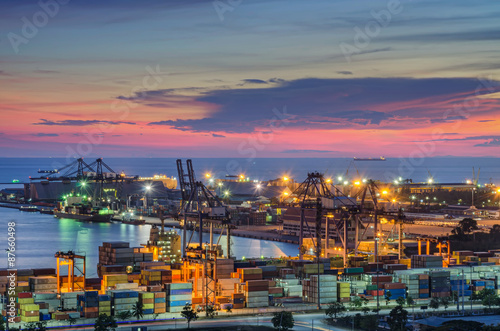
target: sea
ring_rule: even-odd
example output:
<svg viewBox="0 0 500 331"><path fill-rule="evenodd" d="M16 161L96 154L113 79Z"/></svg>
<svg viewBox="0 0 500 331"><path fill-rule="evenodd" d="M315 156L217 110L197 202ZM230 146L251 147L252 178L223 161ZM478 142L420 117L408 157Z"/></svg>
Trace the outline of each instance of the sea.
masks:
<svg viewBox="0 0 500 331"><path fill-rule="evenodd" d="M431 178L438 183L462 183L477 177L479 184L500 183L500 158L476 158L444 157L442 158L388 158L384 161L356 161L346 158L282 158L230 159L192 158L195 174L201 179L207 171L215 178L223 178L243 174L251 180L267 180L286 176L298 182L302 182L310 172L321 172L328 178L351 180L364 178L388 181L411 178L413 182L424 182ZM147 242L151 225L135 226L115 223L107 224L77 222L69 219L57 219L50 215L18 211L14 209L0 208L0 251L5 251L4 257L0 259L0 269L8 266L7 254L8 222L15 222L16 268L32 268L55 267L56 261L54 254L58 251L71 251L86 255L88 278L97 276L98 248L104 241L125 241L130 243L131 247L137 247ZM74 161L61 158L0 158L0 188L23 187L11 181L29 182L29 177L39 177L38 170L60 169ZM176 159L166 158L111 158L102 160L114 171L132 175L149 176L160 174L177 177ZM232 236L232 252L238 258L249 258L285 256L295 256L298 252L297 245ZM223 248L226 244L226 239L224 235L219 242ZM86 163L90 163L96 159L85 158Z"/></svg>

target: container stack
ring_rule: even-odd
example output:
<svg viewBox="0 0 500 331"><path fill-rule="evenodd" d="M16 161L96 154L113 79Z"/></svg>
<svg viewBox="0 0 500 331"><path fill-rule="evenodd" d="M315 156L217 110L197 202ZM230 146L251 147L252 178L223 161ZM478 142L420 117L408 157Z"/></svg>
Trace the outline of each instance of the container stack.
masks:
<svg viewBox="0 0 500 331"><path fill-rule="evenodd" d="M279 277L282 279L293 279L297 278L295 276L294 270L289 268L281 268L283 269L279 270Z"/></svg>
<svg viewBox="0 0 500 331"><path fill-rule="evenodd" d="M83 294L77 296L77 311L80 312L80 316L86 318L97 318L99 314L99 296L97 291L87 291Z"/></svg>
<svg viewBox="0 0 500 331"><path fill-rule="evenodd" d="M260 269L262 269L262 275L263 279L273 279L278 277L278 270L276 266L274 265L270 265L268 266L259 266Z"/></svg>
<svg viewBox="0 0 500 331"><path fill-rule="evenodd" d="M451 292L456 292L459 297L470 297L472 293L472 292L469 287L469 284L467 284L467 280L460 275L451 275L450 278Z"/></svg>
<svg viewBox="0 0 500 331"><path fill-rule="evenodd" d="M216 278L219 279L231 278L231 274L234 270L234 260L232 259L217 259L215 263L216 263L215 269L216 271Z"/></svg>
<svg viewBox="0 0 500 331"><path fill-rule="evenodd" d="M326 304L337 301L337 277L333 275L312 275L310 279L308 294L308 301L311 302L318 303L318 281L319 283L319 304Z"/></svg>
<svg viewBox="0 0 500 331"><path fill-rule="evenodd" d="M237 272L241 282L243 283L244 282L252 280L262 280L262 269L261 269L257 267L255 268L241 268L237 269Z"/></svg>
<svg viewBox="0 0 500 331"><path fill-rule="evenodd" d="M154 308L153 313L157 314L161 314L166 312L166 293L164 292L153 292L154 294Z"/></svg>
<svg viewBox="0 0 500 331"><path fill-rule="evenodd" d="M163 271L167 272L168 271L170 275L170 283L171 281L171 274L170 270L152 269L146 269L141 271L141 285L159 285L162 283L162 279ZM165 274L166 279L169 276Z"/></svg>
<svg viewBox="0 0 500 331"><path fill-rule="evenodd" d="M40 320L39 313L39 305L31 303L30 304L26 304L20 305L19 310L19 312L21 316L21 321L26 323L31 322L37 322Z"/></svg>
<svg viewBox="0 0 500 331"><path fill-rule="evenodd" d="M384 283L385 296L388 296L389 291L390 293L390 299L392 300L396 300L399 298L406 298L406 285L403 283L386 283L385 285Z"/></svg>
<svg viewBox="0 0 500 331"><path fill-rule="evenodd" d="M399 273L394 277L394 281L398 281L406 284L407 291L407 295L413 297L411 298L418 299L419 297L419 290L420 288L419 275L414 273Z"/></svg>
<svg viewBox="0 0 500 331"><path fill-rule="evenodd" d="M59 308L61 304L61 300L57 298L57 293L51 292L36 292L32 294L35 301L36 302L43 302L49 305L49 310L51 311L55 311Z"/></svg>
<svg viewBox="0 0 500 331"><path fill-rule="evenodd" d="M131 263L143 262L148 262L153 261L153 253L145 253L141 252L141 248L130 248L128 242L104 242L103 246L99 246L99 265L128 265Z"/></svg>
<svg viewBox="0 0 500 331"><path fill-rule="evenodd" d="M77 308L77 296L82 294L83 296L84 292L66 292L61 294L61 305L64 310L76 310Z"/></svg>
<svg viewBox="0 0 500 331"><path fill-rule="evenodd" d="M113 313L115 316L121 312L126 311L131 311L136 303L138 302L139 296L137 291L123 290L109 290L108 293L112 299Z"/></svg>
<svg viewBox="0 0 500 331"><path fill-rule="evenodd" d="M169 312L181 312L183 308L187 303L192 304L192 293L193 283L172 283L170 284L165 284L166 294L166 310Z"/></svg>
<svg viewBox="0 0 500 331"><path fill-rule="evenodd" d="M269 306L269 280L248 280L245 285L244 290L247 308L252 308L265 307Z"/></svg>
<svg viewBox="0 0 500 331"><path fill-rule="evenodd" d="M442 268L443 266L443 257L438 255L413 255L411 258L411 267L414 268Z"/></svg>
<svg viewBox="0 0 500 331"><path fill-rule="evenodd" d="M308 278L312 275L318 275L318 270L319 272L319 274L324 274L324 266L321 262L319 265L316 263L313 263L309 264L304 264L302 268L302 273L298 273L303 275L301 276L304 278Z"/></svg>
<svg viewBox="0 0 500 331"><path fill-rule="evenodd" d="M146 315L155 313L154 312L155 300L154 295L155 297L155 292L143 292L139 293L139 300L142 304L143 309L143 313Z"/></svg>
<svg viewBox="0 0 500 331"><path fill-rule="evenodd" d="M56 292L57 290L57 278L52 276L39 276L37 277L31 277L29 278L30 290L33 292Z"/></svg>
<svg viewBox="0 0 500 331"><path fill-rule="evenodd" d="M337 282L337 298L338 302L349 302L350 300L350 283L346 282Z"/></svg>
<svg viewBox="0 0 500 331"><path fill-rule="evenodd" d="M233 307L235 309L241 309L245 307L245 294L243 293L233 293L231 296Z"/></svg>
<svg viewBox="0 0 500 331"><path fill-rule="evenodd" d="M107 274L103 276L102 286L106 289L113 288L118 284L123 283L128 283L128 278L127 274L123 273L124 274Z"/></svg>
<svg viewBox="0 0 500 331"><path fill-rule="evenodd" d="M430 283L430 293L431 297L446 297L450 296L451 285L450 282L450 271L430 271L426 273L429 275Z"/></svg>
<svg viewBox="0 0 500 331"><path fill-rule="evenodd" d="M111 316L111 297L108 295L99 295L98 298L98 311L99 315L102 314L106 314L107 316Z"/></svg>
<svg viewBox="0 0 500 331"><path fill-rule="evenodd" d="M42 321L47 321L51 319L51 316L49 312L49 305L46 303L37 303L39 306L39 320Z"/></svg>
<svg viewBox="0 0 500 331"><path fill-rule="evenodd" d="M218 279L218 283L217 294L221 296L227 297L231 297L231 294L234 293L235 285L241 281L237 278L227 278L225 279Z"/></svg>
<svg viewBox="0 0 500 331"><path fill-rule="evenodd" d="M280 287L283 288L283 296L288 297L302 297L303 295L303 285L301 285L299 280L297 279L277 279L275 282L276 287Z"/></svg>

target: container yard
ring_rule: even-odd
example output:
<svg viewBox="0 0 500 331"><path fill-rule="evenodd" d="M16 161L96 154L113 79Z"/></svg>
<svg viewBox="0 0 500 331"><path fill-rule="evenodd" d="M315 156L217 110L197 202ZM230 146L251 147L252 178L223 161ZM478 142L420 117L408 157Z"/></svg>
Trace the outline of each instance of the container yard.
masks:
<svg viewBox="0 0 500 331"><path fill-rule="evenodd" d="M353 257L347 262L351 267L335 268L335 259L323 259L319 265L311 260L283 259L261 259L240 261L221 259L212 265L201 264L194 261L175 263L140 261L134 264L127 261L109 259L109 255L103 255L103 263L123 263L123 265L111 264L100 264L102 276L97 279L70 279L66 276L58 276L55 268L18 270L15 291L15 309L8 307L4 297L1 307L3 316L12 316L15 323L45 321L67 321L71 318L86 320L94 319L100 314L116 316L123 312L132 311L138 302L142 303L145 319L151 319L154 314L159 320L178 316L187 302L199 311L204 311L208 305L220 311L229 308L234 310L247 309L250 314L252 310L282 305L304 310L314 309L318 303L323 306L333 302L348 303L358 296L371 302L382 301L390 294L391 299L411 297L419 304L427 304L431 298L451 297L455 295L466 300L473 294L487 288L500 294L500 266L497 252L483 252L461 251L455 252L453 256L468 258L463 265L454 265L447 268L440 267L430 255L413 255L411 268L394 258L379 257L382 262L368 262L367 258ZM131 259L136 258L135 248L131 248L125 243L103 243L100 249L107 248L109 252L126 249ZM8 272L4 268L0 273L0 290L4 292L9 287ZM74 290L68 292L67 281ZM58 277L63 279L58 290ZM395 269L389 267L395 265L405 266Z"/></svg>

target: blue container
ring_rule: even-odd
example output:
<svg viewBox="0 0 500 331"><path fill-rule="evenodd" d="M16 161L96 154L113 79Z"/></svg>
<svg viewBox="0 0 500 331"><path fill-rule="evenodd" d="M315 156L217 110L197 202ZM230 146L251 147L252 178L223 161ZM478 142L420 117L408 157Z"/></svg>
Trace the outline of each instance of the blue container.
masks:
<svg viewBox="0 0 500 331"><path fill-rule="evenodd" d="M429 294L427 293L420 293L419 296L419 298L423 299L424 298L429 298Z"/></svg>
<svg viewBox="0 0 500 331"><path fill-rule="evenodd" d="M98 291L86 291L85 294L86 297L98 297Z"/></svg>
<svg viewBox="0 0 500 331"><path fill-rule="evenodd" d="M183 300L179 301L171 301L167 303L167 306L172 307L178 307L183 306L187 303L191 303L191 300Z"/></svg>
<svg viewBox="0 0 500 331"><path fill-rule="evenodd" d="M428 283L426 284L420 284L419 287L421 289L429 289L429 284Z"/></svg>
<svg viewBox="0 0 500 331"><path fill-rule="evenodd" d="M40 314L40 320L42 321L46 321L51 319L51 315L49 314L44 314L40 313L39 316Z"/></svg>
<svg viewBox="0 0 500 331"><path fill-rule="evenodd" d="M154 301L155 305L157 303L166 303L166 298L155 298Z"/></svg>
<svg viewBox="0 0 500 331"><path fill-rule="evenodd" d="M145 314L154 314L154 309L144 309L143 312Z"/></svg>
<svg viewBox="0 0 500 331"><path fill-rule="evenodd" d="M477 286L485 286L485 282L483 281L476 281L473 283Z"/></svg>
<svg viewBox="0 0 500 331"><path fill-rule="evenodd" d="M192 290L188 289L178 289L174 290L171 290L169 291L169 295L190 295L192 294Z"/></svg>
<svg viewBox="0 0 500 331"><path fill-rule="evenodd" d="M111 301L111 299L109 295L99 295L98 297L99 301Z"/></svg>
<svg viewBox="0 0 500 331"><path fill-rule="evenodd" d="M132 291L128 291L124 292L115 292L114 294L114 298L131 298L138 297L138 292Z"/></svg>

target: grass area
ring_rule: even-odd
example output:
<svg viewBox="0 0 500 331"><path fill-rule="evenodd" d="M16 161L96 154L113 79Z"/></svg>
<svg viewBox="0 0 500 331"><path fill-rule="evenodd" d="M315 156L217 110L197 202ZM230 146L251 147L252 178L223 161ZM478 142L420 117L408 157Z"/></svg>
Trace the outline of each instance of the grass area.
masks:
<svg viewBox="0 0 500 331"><path fill-rule="evenodd" d="M181 329L177 329L175 330L184 331L194 330L197 331L220 331L218 330L225 331L273 331L277 330L271 327L263 326L247 325L245 326L239 326L217 327L191 327L190 329L186 328Z"/></svg>

